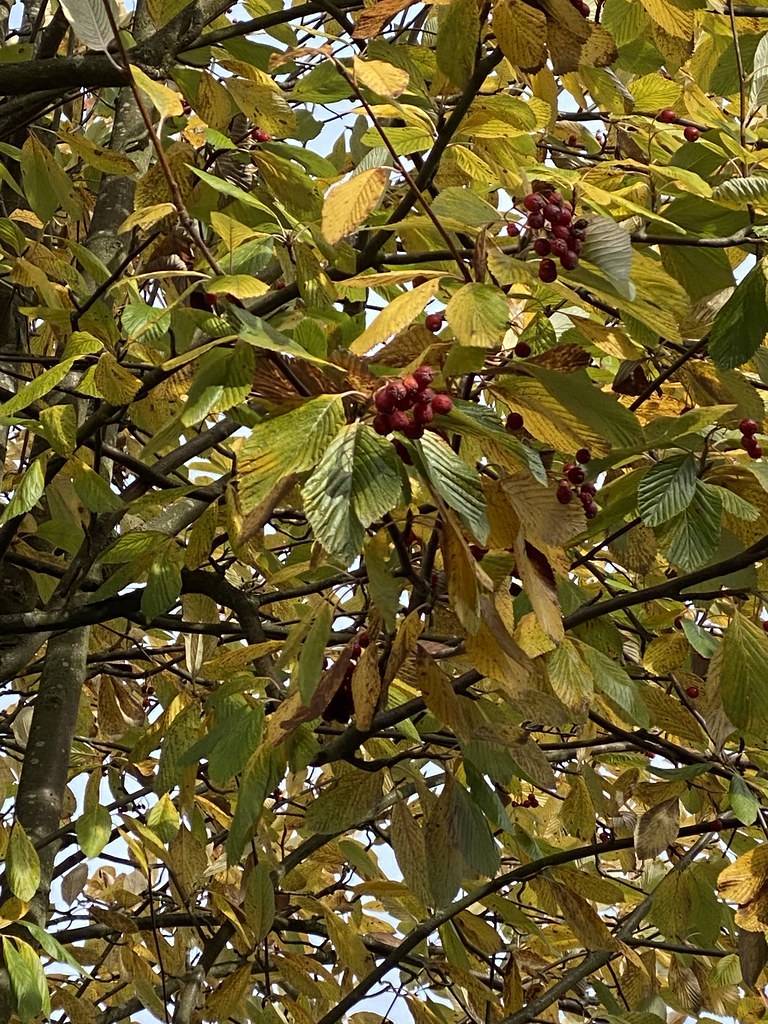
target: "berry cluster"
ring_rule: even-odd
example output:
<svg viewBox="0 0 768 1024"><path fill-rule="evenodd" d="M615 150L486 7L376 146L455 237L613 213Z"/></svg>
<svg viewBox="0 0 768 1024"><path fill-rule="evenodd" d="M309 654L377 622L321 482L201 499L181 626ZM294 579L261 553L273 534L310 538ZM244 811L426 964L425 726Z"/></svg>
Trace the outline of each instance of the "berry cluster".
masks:
<svg viewBox="0 0 768 1024"><path fill-rule="evenodd" d="M741 420L739 426L742 436L741 444L751 458L755 460L761 458L763 454L763 450L757 440L756 435L759 430L759 424L754 420L746 418Z"/></svg>
<svg viewBox="0 0 768 1024"><path fill-rule="evenodd" d="M540 280L546 283L553 283L558 275L557 265L552 257L557 257L563 270L573 270L577 267L586 236L588 222L583 219L574 220L573 206L552 186L545 183L534 183L535 190L524 197L523 205L528 214L525 226L532 232L540 232L533 242L533 250L541 259L538 270Z"/></svg>
<svg viewBox="0 0 768 1024"><path fill-rule="evenodd" d="M524 801L511 800L510 805L514 807L527 807L534 808L539 806L539 802L535 794L531 792L527 796Z"/></svg>
<svg viewBox="0 0 768 1024"><path fill-rule="evenodd" d="M564 505L569 504L575 496L581 501L586 517L591 520L598 514L599 509L594 500L597 489L593 483L585 479L586 475L582 467L591 461L591 452L586 447L577 451L575 457L576 463L565 463L563 469L564 477L559 481L556 493L557 502Z"/></svg>
<svg viewBox="0 0 768 1024"><path fill-rule="evenodd" d="M322 713L322 719L326 722L339 722L345 724L349 722L354 710L354 704L352 692L352 677L363 648L368 647L370 643L370 638L367 631L362 631L358 636L351 649L351 659L347 667L341 684Z"/></svg>
<svg viewBox="0 0 768 1024"><path fill-rule="evenodd" d="M666 108L659 111L657 118L662 124L679 124L680 120L676 112L670 108ZM689 142L696 142L700 137L700 129L693 125L687 125L684 129L684 138Z"/></svg>
<svg viewBox="0 0 768 1024"><path fill-rule="evenodd" d="M435 374L431 366L423 365L410 374L398 380L390 381L375 392L374 401L377 413L373 421L374 430L381 435L386 435L394 431L400 432L410 439L418 439L423 436L425 428L432 420L435 414L448 414L454 406L449 394L435 393L430 386Z"/></svg>

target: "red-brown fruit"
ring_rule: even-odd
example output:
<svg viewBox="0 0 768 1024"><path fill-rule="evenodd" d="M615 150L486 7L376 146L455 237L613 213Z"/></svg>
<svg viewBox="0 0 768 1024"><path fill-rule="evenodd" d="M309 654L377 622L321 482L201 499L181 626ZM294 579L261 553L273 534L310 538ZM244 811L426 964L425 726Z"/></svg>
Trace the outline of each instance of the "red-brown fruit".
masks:
<svg viewBox="0 0 768 1024"><path fill-rule="evenodd" d="M528 358L531 354L531 348L529 344L523 341L519 341L513 350L516 357L523 358Z"/></svg>
<svg viewBox="0 0 768 1024"><path fill-rule="evenodd" d="M407 425L402 430L403 434L410 439L415 440L420 439L424 433L424 426L421 424L410 420Z"/></svg>
<svg viewBox="0 0 768 1024"><path fill-rule="evenodd" d="M581 485L580 490L582 495L594 496L597 491L595 484L591 482L585 482Z"/></svg>
<svg viewBox="0 0 768 1024"><path fill-rule="evenodd" d="M412 375L416 381L419 389L423 390L429 386L434 378L435 372L431 366L425 364L417 368Z"/></svg>
<svg viewBox="0 0 768 1024"><path fill-rule="evenodd" d="M436 394L432 401L432 409L435 414L444 415L450 413L453 408L453 402L451 398L448 394L440 393L441 394Z"/></svg>
<svg viewBox="0 0 768 1024"><path fill-rule="evenodd" d="M527 211L534 213L538 212L545 206L545 200L539 193L528 193L523 199L523 205Z"/></svg>
<svg viewBox="0 0 768 1024"><path fill-rule="evenodd" d="M432 420L434 415L432 405L427 403L419 403L414 407L413 414L414 422L421 425L428 425Z"/></svg>
<svg viewBox="0 0 768 1024"><path fill-rule="evenodd" d="M427 387L416 394L416 405L425 405L430 403L434 397L435 393L432 388Z"/></svg>
<svg viewBox="0 0 768 1024"><path fill-rule="evenodd" d="M539 802L535 794L531 793L527 796L526 805L532 808L535 808L539 806Z"/></svg>
<svg viewBox="0 0 768 1024"><path fill-rule="evenodd" d="M257 142L262 143L271 141L272 137L268 132L260 128L254 128L251 132L251 138Z"/></svg>
<svg viewBox="0 0 768 1024"><path fill-rule="evenodd" d="M660 110L657 116L657 119L664 124L673 124L678 120L678 116L674 110L670 108L665 108Z"/></svg>
<svg viewBox="0 0 768 1024"><path fill-rule="evenodd" d="M571 237L571 231L570 227L565 225L555 224L552 228L552 235L556 238L569 241Z"/></svg>
<svg viewBox="0 0 768 1024"><path fill-rule="evenodd" d="M559 213L556 222L561 225L569 225L572 220L572 212L564 208L559 211Z"/></svg>
<svg viewBox="0 0 768 1024"><path fill-rule="evenodd" d="M599 509L597 505L593 502L584 506L584 511L587 519L592 519L596 517L599 513Z"/></svg>
<svg viewBox="0 0 768 1024"><path fill-rule="evenodd" d="M697 127L689 125L685 127L684 131L684 135L685 139L689 142L696 142L700 137L700 131Z"/></svg>
<svg viewBox="0 0 768 1024"><path fill-rule="evenodd" d="M755 435L759 430L759 425L755 420L748 418L740 420L739 429L744 435Z"/></svg>
<svg viewBox="0 0 768 1024"><path fill-rule="evenodd" d="M562 239L553 239L550 244L551 248L551 255L561 258L568 252L568 243Z"/></svg>
<svg viewBox="0 0 768 1024"><path fill-rule="evenodd" d="M582 465L588 464L591 460L591 451L587 448L581 448L576 452L575 456L576 462Z"/></svg>
<svg viewBox="0 0 768 1024"><path fill-rule="evenodd" d="M401 409L408 407L409 399L409 394L407 390L404 386L401 381L394 381L389 383L387 387L393 397L395 406Z"/></svg>
<svg viewBox="0 0 768 1024"><path fill-rule="evenodd" d="M558 222L561 209L559 205L551 201L546 204L544 208L543 213L546 219L552 223L556 223Z"/></svg>
<svg viewBox="0 0 768 1024"><path fill-rule="evenodd" d="M508 431L515 432L523 428L524 422L523 416L517 412L511 412L506 419L506 428Z"/></svg>
<svg viewBox="0 0 768 1024"><path fill-rule="evenodd" d="M547 258L542 260L539 265L538 272L539 279L545 283L553 283L557 278L557 267L553 260Z"/></svg>
<svg viewBox="0 0 768 1024"><path fill-rule="evenodd" d="M408 375L400 379L408 393L414 395L420 391L420 386L414 375Z"/></svg>
<svg viewBox="0 0 768 1024"><path fill-rule="evenodd" d="M389 418L390 428L393 430L405 431L405 430L411 422L404 412L400 410L396 410Z"/></svg>
<svg viewBox="0 0 768 1024"><path fill-rule="evenodd" d="M685 694L691 699L695 699L699 697L699 689L696 685L691 685L686 687Z"/></svg>
<svg viewBox="0 0 768 1024"><path fill-rule="evenodd" d="M520 229L518 225L514 223L510 223L506 225L506 232L509 237L518 237L520 234Z"/></svg>
<svg viewBox="0 0 768 1024"><path fill-rule="evenodd" d="M545 238L537 238L533 244L533 249L536 254L541 257L549 256L551 249L551 245L549 240Z"/></svg>
<svg viewBox="0 0 768 1024"><path fill-rule="evenodd" d="M543 214L539 213L530 214L526 222L527 227L532 230L539 230L544 227L545 221Z"/></svg>
<svg viewBox="0 0 768 1024"><path fill-rule="evenodd" d="M585 476L584 470L579 466L569 466L566 472L567 479L573 484L578 485L584 482Z"/></svg>
<svg viewBox="0 0 768 1024"><path fill-rule="evenodd" d="M753 460L761 459L763 455L763 450L760 445L756 445L750 449L748 453Z"/></svg>
<svg viewBox="0 0 768 1024"><path fill-rule="evenodd" d="M444 313L432 313L427 315L424 322L427 329L432 332L435 333L441 330L444 322Z"/></svg>
<svg viewBox="0 0 768 1024"><path fill-rule="evenodd" d="M764 631L768 633L768 619L764 620L762 620L761 625Z"/></svg>
<svg viewBox="0 0 768 1024"><path fill-rule="evenodd" d="M391 424L390 417L383 413L376 416L373 421L373 427L377 434L384 436L391 432Z"/></svg>
<svg viewBox="0 0 768 1024"><path fill-rule="evenodd" d="M378 390L374 395L374 403L378 412L387 414L394 411L396 403L395 397L391 390L387 385Z"/></svg>
<svg viewBox="0 0 768 1024"><path fill-rule="evenodd" d="M561 266L566 270L574 270L578 265L579 260L578 255L574 250L569 250L560 257Z"/></svg>
<svg viewBox="0 0 768 1024"><path fill-rule="evenodd" d="M416 288L426 283L428 279L423 275L418 275L412 279L412 287Z"/></svg>
<svg viewBox="0 0 768 1024"><path fill-rule="evenodd" d="M556 491L556 498L559 503L565 505L570 503L573 498L573 493L567 482L563 480L560 482Z"/></svg>

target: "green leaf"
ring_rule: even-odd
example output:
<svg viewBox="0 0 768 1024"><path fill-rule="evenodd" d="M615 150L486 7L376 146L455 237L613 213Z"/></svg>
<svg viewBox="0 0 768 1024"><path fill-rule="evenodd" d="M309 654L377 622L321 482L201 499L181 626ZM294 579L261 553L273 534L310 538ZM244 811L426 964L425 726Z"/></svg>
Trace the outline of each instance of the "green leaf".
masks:
<svg viewBox="0 0 768 1024"><path fill-rule="evenodd" d="M499 867L499 852L485 816L465 788L458 783L451 787L451 792L455 815L458 846L467 864L480 875L493 878Z"/></svg>
<svg viewBox="0 0 768 1024"><path fill-rule="evenodd" d="M48 369L39 374L32 380L18 389L15 395L0 406L0 416L10 416L21 410L25 409L47 394L61 382L69 372L75 360L67 359Z"/></svg>
<svg viewBox="0 0 768 1024"><path fill-rule="evenodd" d="M238 201L267 213L271 219L275 217L274 211L250 193L227 181L217 177L192 165L187 165L188 169L216 191Z"/></svg>
<svg viewBox="0 0 768 1024"><path fill-rule="evenodd" d="M45 474L44 470L45 460L44 456L34 460L24 473L19 484L14 492L12 499L5 507L0 517L0 524L4 523L31 510L41 498L45 489Z"/></svg>
<svg viewBox="0 0 768 1024"><path fill-rule="evenodd" d="M181 570L183 563L183 551L175 545L167 543L164 549L153 562L150 567L146 586L142 594L141 611L149 622L168 611L178 600L181 590Z"/></svg>
<svg viewBox="0 0 768 1024"><path fill-rule="evenodd" d="M275 898L274 887L268 865L261 862L252 867L245 880L243 907L247 921L254 934L254 942L259 943L267 936L272 926L275 915Z"/></svg>
<svg viewBox="0 0 768 1024"><path fill-rule="evenodd" d="M320 366L333 366L333 364L322 358L313 354L295 341L275 329L269 322L251 314L247 310L234 307L233 314L244 325L245 329L238 332L238 337L243 341L257 348L292 356Z"/></svg>
<svg viewBox="0 0 768 1024"><path fill-rule="evenodd" d="M35 1020L42 1012L49 1020L51 1007L47 983L40 959L30 945L18 939L13 940L3 937L3 956L8 972L15 1004L16 1013L24 1024Z"/></svg>
<svg viewBox="0 0 768 1024"><path fill-rule="evenodd" d="M105 806L97 805L77 819L76 826L76 834L80 847L87 857L95 857L99 855L109 841L111 832L111 815Z"/></svg>
<svg viewBox="0 0 768 1024"><path fill-rule="evenodd" d="M751 203L763 205L768 197L768 175L750 175L745 177L735 176L729 178L714 188L711 196L720 202L732 205L740 209Z"/></svg>
<svg viewBox="0 0 768 1024"><path fill-rule="evenodd" d="M40 421L47 439L54 451L65 457L71 455L76 446L77 420L77 414L74 406L68 404L51 406L40 411Z"/></svg>
<svg viewBox="0 0 768 1024"><path fill-rule="evenodd" d="M41 927L28 920L23 920L21 923L37 941L41 947L54 961L68 964L72 968L79 974L88 977L88 973L66 948L51 934Z"/></svg>
<svg viewBox="0 0 768 1024"><path fill-rule="evenodd" d="M716 317L710 333L709 353L716 366L728 369L739 366L748 361L761 344L768 330L768 290L765 271L766 267L765 260L761 260L738 286Z"/></svg>
<svg viewBox="0 0 768 1024"><path fill-rule="evenodd" d="M271 748L259 747L254 753L242 773L237 793L237 804L226 842L226 851L228 864L238 864L251 830L258 822L263 811L266 798L279 782L282 776L284 765L277 752Z"/></svg>
<svg viewBox="0 0 768 1024"><path fill-rule="evenodd" d="M609 217L594 217L589 220L582 254L582 258L601 270L619 294L630 300L635 299L635 288L631 280L631 274L633 254L630 235L627 229Z"/></svg>
<svg viewBox="0 0 768 1024"><path fill-rule="evenodd" d="M625 714L629 721L643 728L647 728L651 725L648 710L639 692L638 685L629 675L614 657L610 657L598 650L585 644L579 644L579 651L592 673L595 687L603 693Z"/></svg>
<svg viewBox="0 0 768 1024"><path fill-rule="evenodd" d="M736 817L746 825L752 825L757 817L760 806L760 802L753 792L739 775L734 775L731 780L728 797L730 806Z"/></svg>
<svg viewBox="0 0 768 1024"><path fill-rule="evenodd" d="M724 636L716 657L720 672L720 690L725 712L737 728L749 734L764 736L768 730L768 638L762 629L737 611Z"/></svg>
<svg viewBox="0 0 768 1024"><path fill-rule="evenodd" d="M466 86L473 71L480 28L477 5L474 0L452 0L449 6L441 11L436 44L437 65L453 86L460 91Z"/></svg>
<svg viewBox="0 0 768 1024"><path fill-rule="evenodd" d="M499 346L509 325L509 310L508 301L501 290L493 286L482 284L467 284L458 290L449 301L445 312L449 324L461 345L489 348Z"/></svg>
<svg viewBox="0 0 768 1024"><path fill-rule="evenodd" d="M24 191L33 210L44 223L48 222L56 211L65 204L71 209L72 185L64 171L53 156L34 134L29 134L22 149L21 167Z"/></svg>
<svg viewBox="0 0 768 1024"><path fill-rule="evenodd" d="M382 772L366 772L356 769L351 769L340 777L338 781L324 789L320 794L309 806L306 812L304 824L311 834L331 834L343 831L364 821L373 811L381 796L383 777Z"/></svg>
<svg viewBox="0 0 768 1024"><path fill-rule="evenodd" d="M240 500L244 515L253 510L279 480L292 473L297 473L314 468L344 422L343 399L339 394L320 396L283 415L271 417L254 427L244 444L238 462Z"/></svg>
<svg viewBox="0 0 768 1024"><path fill-rule="evenodd" d="M749 113L753 114L757 109L768 102L768 34L762 36L755 51L753 62L753 68L749 96Z"/></svg>
<svg viewBox="0 0 768 1024"><path fill-rule="evenodd" d="M41 878L39 857L22 824L17 819L12 827L6 855L6 872L9 886L14 895L24 902L29 902L38 890Z"/></svg>
<svg viewBox="0 0 768 1024"><path fill-rule="evenodd" d="M90 511L96 513L112 512L122 510L123 504L120 498L111 488L107 480L94 470L77 459L73 459L70 464L75 491L85 507Z"/></svg>
<svg viewBox="0 0 768 1024"><path fill-rule="evenodd" d="M650 526L656 526L672 518L687 508L693 498L696 489L697 477L696 461L692 455L685 454L673 457L657 463L642 477L638 487L638 508L645 523Z"/></svg>
<svg viewBox="0 0 768 1024"><path fill-rule="evenodd" d="M679 516L670 522L670 532L666 539L667 553L669 561L688 572L698 568L712 558L717 549L721 534L722 504L717 488L705 489L698 480L692 502Z"/></svg>
<svg viewBox="0 0 768 1024"><path fill-rule="evenodd" d="M428 481L441 498L458 513L481 544L488 536L489 526L486 514L486 504L478 473L468 466L438 434L428 431L417 446L423 460L424 471Z"/></svg>
<svg viewBox="0 0 768 1024"><path fill-rule="evenodd" d="M153 807L148 812L146 821L147 825L163 842L168 843L173 839L181 824L181 818L173 802L167 793L164 793Z"/></svg>
<svg viewBox="0 0 768 1024"><path fill-rule="evenodd" d="M306 482L303 491L306 514L316 538L328 552L352 560L361 550L365 528L394 507L401 498L402 481L398 458L394 448L389 442L375 433L369 426L358 421L343 428L334 439L314 472Z"/></svg>
<svg viewBox="0 0 768 1024"><path fill-rule="evenodd" d="M325 651L333 621L333 608L327 601L323 601L313 620L311 627L304 641L299 658L297 675L299 691L305 704L309 705L312 696L323 671L325 656Z"/></svg>

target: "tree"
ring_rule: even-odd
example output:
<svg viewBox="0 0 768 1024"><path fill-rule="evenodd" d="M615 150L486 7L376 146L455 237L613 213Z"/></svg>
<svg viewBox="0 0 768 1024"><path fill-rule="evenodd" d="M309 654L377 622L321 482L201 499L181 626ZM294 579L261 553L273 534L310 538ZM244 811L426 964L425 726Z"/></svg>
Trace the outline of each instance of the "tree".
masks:
<svg viewBox="0 0 768 1024"><path fill-rule="evenodd" d="M243 21L233 0L109 7L105 0L26 1L5 19L0 77L1 243L0 436L5 464L0 521L0 676L4 683L0 1020L247 1022L262 1024L504 1024L588 1020L648 1024L716 1014L752 1021L765 1015L768 641L765 631L768 477L761 447L768 368L767 8L696 0L451 0L430 7L404 0L310 0L285 9L275 0L252 0Z"/></svg>

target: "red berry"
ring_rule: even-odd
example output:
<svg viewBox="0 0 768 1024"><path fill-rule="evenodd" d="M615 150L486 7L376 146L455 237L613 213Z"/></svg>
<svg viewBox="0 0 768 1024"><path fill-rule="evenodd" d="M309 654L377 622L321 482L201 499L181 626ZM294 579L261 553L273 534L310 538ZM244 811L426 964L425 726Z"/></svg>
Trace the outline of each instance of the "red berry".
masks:
<svg viewBox="0 0 768 1024"><path fill-rule="evenodd" d="M763 454L763 449L757 444L754 448L750 449L748 453L753 460L761 459Z"/></svg>
<svg viewBox="0 0 768 1024"><path fill-rule="evenodd" d="M593 502L584 506L584 511L587 519L595 518L598 514L599 510L598 506Z"/></svg>
<svg viewBox="0 0 768 1024"><path fill-rule="evenodd" d="M571 483L577 485L581 484L585 478L584 470L579 466L570 466L566 472L566 476Z"/></svg>
<svg viewBox="0 0 768 1024"><path fill-rule="evenodd" d="M579 218L573 225L573 230L585 231L588 227L589 222L583 218Z"/></svg>
<svg viewBox="0 0 768 1024"><path fill-rule="evenodd" d="M391 424L390 417L383 413L376 416L373 421L373 427L376 432L377 433L383 436L389 433L391 429Z"/></svg>
<svg viewBox="0 0 768 1024"><path fill-rule="evenodd" d="M415 288L420 286L426 283L428 279L423 275L418 275L412 279L412 287Z"/></svg>
<svg viewBox="0 0 768 1024"><path fill-rule="evenodd" d="M412 376L417 383L419 389L423 391L425 389L430 385L435 376L435 372L430 365L422 365L415 370Z"/></svg>
<svg viewBox="0 0 768 1024"><path fill-rule="evenodd" d="M552 235L556 238L561 239L565 241L569 241L571 237L571 230L568 226L556 224L552 228Z"/></svg>
<svg viewBox="0 0 768 1024"><path fill-rule="evenodd" d="M577 136L572 134L568 137L567 144L570 147L576 147L578 144L578 140Z"/></svg>
<svg viewBox="0 0 768 1024"><path fill-rule="evenodd" d="M395 406L402 409L408 407L409 397L407 390L403 385L401 381L394 381L387 384L387 389L393 397Z"/></svg>
<svg viewBox="0 0 768 1024"><path fill-rule="evenodd" d="M596 495L597 490L596 486L591 482L585 482L581 484L580 491L582 496L586 495L590 497Z"/></svg>
<svg viewBox="0 0 768 1024"><path fill-rule="evenodd" d="M432 409L435 414L444 415L450 413L453 408L453 403L451 397L445 393L436 394L432 402Z"/></svg>
<svg viewBox="0 0 768 1024"><path fill-rule="evenodd" d="M551 255L561 258L568 252L568 245L565 240L556 238L551 241Z"/></svg>
<svg viewBox="0 0 768 1024"><path fill-rule="evenodd" d="M545 201L542 196L536 193L528 193L523 199L523 205L528 212L535 213L539 212L545 206Z"/></svg>
<svg viewBox="0 0 768 1024"><path fill-rule="evenodd" d="M527 806L534 808L539 806L539 802L534 793L529 794L526 802Z"/></svg>
<svg viewBox="0 0 768 1024"><path fill-rule="evenodd" d="M407 437L414 440L419 439L424 435L424 427L422 424L411 421L409 421L407 425L403 428L402 433Z"/></svg>
<svg viewBox="0 0 768 1024"><path fill-rule="evenodd" d="M546 219L552 223L557 223L558 221L561 210L559 205L550 201L545 206L543 212Z"/></svg>
<svg viewBox="0 0 768 1024"><path fill-rule="evenodd" d="M577 463L584 465L588 464L591 460L591 451L587 448L581 448L576 452L575 457Z"/></svg>
<svg viewBox="0 0 768 1024"><path fill-rule="evenodd" d="M431 388L427 387L416 394L416 405L427 405L433 400L435 393Z"/></svg>
<svg viewBox="0 0 768 1024"><path fill-rule="evenodd" d="M481 561L483 557L487 554L487 549L475 544L470 544L469 547L470 552L476 561Z"/></svg>
<svg viewBox="0 0 768 1024"><path fill-rule="evenodd" d="M542 259L539 265L538 274L541 281L545 283L553 283L557 278L557 267L553 260L549 259Z"/></svg>
<svg viewBox="0 0 768 1024"><path fill-rule="evenodd" d="M531 348L529 344L523 341L521 341L515 346L514 351L515 356L522 358L528 358L531 354Z"/></svg>
<svg viewBox="0 0 768 1024"><path fill-rule="evenodd" d="M518 237L520 234L520 229L518 225L514 223L510 223L506 225L506 232L509 237Z"/></svg>
<svg viewBox="0 0 768 1024"><path fill-rule="evenodd" d="M379 389L374 395L374 403L378 411L382 413L390 413L394 411L395 407L395 397L390 389L386 386Z"/></svg>
<svg viewBox="0 0 768 1024"><path fill-rule="evenodd" d="M408 375L401 379L402 385L405 387L406 391L413 395L420 391L420 386L414 375Z"/></svg>
<svg viewBox="0 0 768 1024"><path fill-rule="evenodd" d="M432 313L427 315L424 322L427 329L432 332L435 333L441 330L444 322L444 313Z"/></svg>
<svg viewBox="0 0 768 1024"><path fill-rule="evenodd" d="M750 435L742 435L740 444L744 449L748 450L758 444L757 440L754 436Z"/></svg>
<svg viewBox="0 0 768 1024"><path fill-rule="evenodd" d="M358 640L353 643L351 650L351 657L354 659L358 659L362 652L362 646Z"/></svg>
<svg viewBox="0 0 768 1024"><path fill-rule="evenodd" d="M768 619L764 620L762 620L761 625L764 631L768 633Z"/></svg>
<svg viewBox="0 0 768 1024"><path fill-rule="evenodd" d="M565 505L570 503L573 498L573 493L566 481L561 481L556 491L556 498L559 503Z"/></svg>
<svg viewBox="0 0 768 1024"><path fill-rule="evenodd" d="M659 111L657 118L659 121L665 124L674 124L678 119L676 112L670 108L666 108Z"/></svg>
<svg viewBox="0 0 768 1024"><path fill-rule="evenodd" d="M523 416L519 413L515 412L511 412L506 419L506 429L509 431L514 432L522 429L524 422Z"/></svg>
<svg viewBox="0 0 768 1024"><path fill-rule="evenodd" d="M534 252L541 257L545 257L549 255L551 251L550 241L545 238L538 238L534 241L533 246Z"/></svg>
<svg viewBox="0 0 768 1024"><path fill-rule="evenodd" d="M584 18L588 18L590 14L590 9L588 4L582 0L578 5L578 9Z"/></svg>
<svg viewBox="0 0 768 1024"><path fill-rule="evenodd" d="M394 430L404 431L405 429L411 422L404 412L397 410L389 416L390 429Z"/></svg>
<svg viewBox="0 0 768 1024"><path fill-rule="evenodd" d="M566 270L572 270L576 268L579 261L578 255L574 250L569 250L560 257L561 266Z"/></svg>
<svg viewBox="0 0 768 1024"><path fill-rule="evenodd" d="M251 132L251 138L257 142L262 143L271 141L272 137L268 132L260 128L254 128Z"/></svg>
<svg viewBox="0 0 768 1024"><path fill-rule="evenodd" d="M420 403L414 407L413 413L414 421L418 424L425 425L431 422L434 414L432 404Z"/></svg>
<svg viewBox="0 0 768 1024"><path fill-rule="evenodd" d="M545 221L543 214L537 212L529 215L526 222L527 227L533 230L538 230L544 227Z"/></svg>
<svg viewBox="0 0 768 1024"><path fill-rule="evenodd" d="M744 435L754 435L760 430L759 425L755 420L748 418L740 420L739 429Z"/></svg>
<svg viewBox="0 0 768 1024"><path fill-rule="evenodd" d="M570 225L572 218L572 211L562 208L559 212L556 223L560 225Z"/></svg>
<svg viewBox="0 0 768 1024"><path fill-rule="evenodd" d="M370 637L368 631L362 631L358 636L358 642L362 648L367 648L370 644Z"/></svg>
<svg viewBox="0 0 768 1024"><path fill-rule="evenodd" d="M689 125L685 127L684 131L684 135L685 139L689 142L696 142L700 137L700 131L697 127Z"/></svg>
<svg viewBox="0 0 768 1024"><path fill-rule="evenodd" d="M686 687L685 694L691 699L695 699L699 697L699 689L696 685L691 685Z"/></svg>

